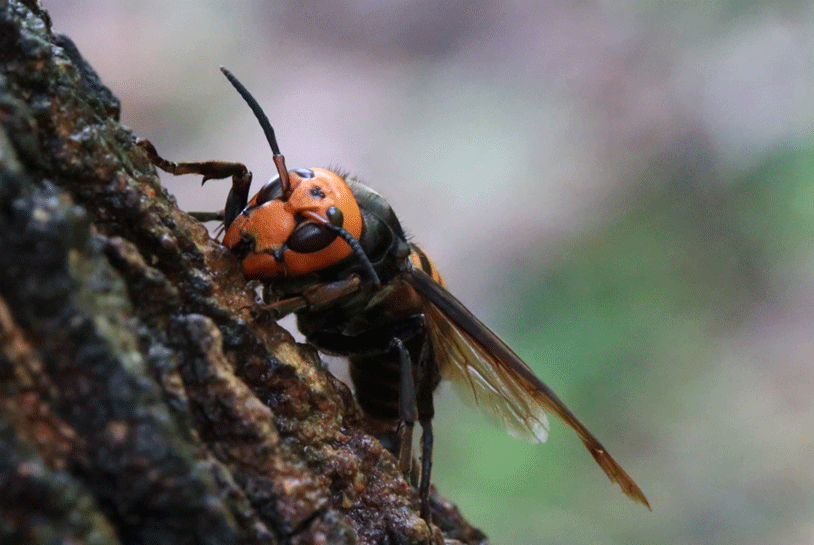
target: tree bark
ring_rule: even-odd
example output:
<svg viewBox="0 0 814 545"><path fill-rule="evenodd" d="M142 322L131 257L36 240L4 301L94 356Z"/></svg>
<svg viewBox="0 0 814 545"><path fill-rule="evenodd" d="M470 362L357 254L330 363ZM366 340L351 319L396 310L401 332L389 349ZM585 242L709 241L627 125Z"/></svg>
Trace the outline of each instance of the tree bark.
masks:
<svg viewBox="0 0 814 545"><path fill-rule="evenodd" d="M289 334L274 323L254 323L249 310L255 302L235 258L208 235L204 227L180 210L164 189L132 134L118 123L119 104L66 37L53 35L48 14L33 0L4 2L0 8L0 361L0 541L26 543L228 544L233 543L419 543L433 538L418 514L416 492L403 480L390 453L360 429L360 412L348 388L329 374L312 347L295 344ZM452 505L433 494L433 511L445 537L467 543L483 543L486 537L466 523Z"/></svg>

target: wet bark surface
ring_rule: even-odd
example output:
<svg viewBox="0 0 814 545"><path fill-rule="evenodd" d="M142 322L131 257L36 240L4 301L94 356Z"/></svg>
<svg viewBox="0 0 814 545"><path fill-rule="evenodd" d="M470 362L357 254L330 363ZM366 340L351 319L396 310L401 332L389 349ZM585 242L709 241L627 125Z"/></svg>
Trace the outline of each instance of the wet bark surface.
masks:
<svg viewBox="0 0 814 545"><path fill-rule="evenodd" d="M312 347L295 344L289 334L274 323L254 323L250 310L255 302L235 258L173 202L130 132L118 123L119 102L84 61L68 37L53 35L48 15L35 1L9 1L0 6L0 529L0 541L26 543L328 543L419 543L432 538L418 514L417 495L398 472L394 458L360 428L361 415L348 387L331 376ZM467 543L482 543L486 538L462 519L453 505L434 495L433 510L445 537Z"/></svg>

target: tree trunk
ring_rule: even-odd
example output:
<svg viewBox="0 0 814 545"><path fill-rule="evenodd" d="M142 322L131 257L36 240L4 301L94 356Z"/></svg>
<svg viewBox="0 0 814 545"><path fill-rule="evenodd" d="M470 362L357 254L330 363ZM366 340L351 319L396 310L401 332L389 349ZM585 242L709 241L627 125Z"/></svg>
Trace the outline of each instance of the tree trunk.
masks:
<svg viewBox="0 0 814 545"><path fill-rule="evenodd" d="M417 495L401 476L390 453L360 429L360 412L347 387L329 374L312 347L294 344L290 335L274 323L255 323L249 311L255 302L234 256L207 235L206 229L175 206L130 132L117 123L119 103L65 37L52 34L48 14L33 0L4 2L0 8L0 419L0 541L26 543L226 544L231 543L423 543L432 537L417 512ZM433 495L433 510L445 537L467 543L483 543L484 536L465 522L453 506Z"/></svg>

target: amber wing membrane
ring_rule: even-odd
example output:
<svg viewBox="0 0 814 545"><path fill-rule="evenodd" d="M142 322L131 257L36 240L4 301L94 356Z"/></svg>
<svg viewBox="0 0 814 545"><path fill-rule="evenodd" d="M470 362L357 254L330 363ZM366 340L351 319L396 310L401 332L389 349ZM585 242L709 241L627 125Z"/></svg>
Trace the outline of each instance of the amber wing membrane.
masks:
<svg viewBox="0 0 814 545"><path fill-rule="evenodd" d="M546 441L548 427L545 412L551 413L574 430L612 482L617 483L629 498L650 508L648 501L638 486L597 440L561 401L502 340L483 324L443 287L422 271L415 267L404 273L404 279L420 293L426 302L425 314L434 349L443 377L450 379L466 400L472 400L492 418L505 426L512 435L534 441Z"/></svg>
<svg viewBox="0 0 814 545"><path fill-rule="evenodd" d="M507 375L505 367L495 365L490 357L468 335L453 324L436 305L427 305L425 314L435 357L441 371L442 378L448 380L462 399L482 409L489 420L505 428L511 435L530 442L545 442L548 436L549 424L543 407L535 398L529 395L521 382Z"/></svg>

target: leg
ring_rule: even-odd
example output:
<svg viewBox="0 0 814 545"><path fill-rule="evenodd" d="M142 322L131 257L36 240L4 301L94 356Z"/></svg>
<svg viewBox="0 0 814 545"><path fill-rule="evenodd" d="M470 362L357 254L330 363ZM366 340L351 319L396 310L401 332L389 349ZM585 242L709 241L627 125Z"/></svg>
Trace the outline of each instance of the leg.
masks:
<svg viewBox="0 0 814 545"><path fill-rule="evenodd" d="M422 429L421 450L421 477L419 487L419 497L421 501L421 516L429 525L431 522L431 514L429 504L429 495L430 481L432 462L433 440L432 422L431 419L423 419L420 421Z"/></svg>
<svg viewBox="0 0 814 545"><path fill-rule="evenodd" d="M418 404L421 403L421 421L422 432L421 447L421 470L419 488L420 514L430 528L432 528L431 514L429 504L429 491L432 461L433 435L431 420L434 412L432 394L432 374L425 371L430 368L428 343L423 344L419 363L424 366L419 392L420 397L416 396L413 368L409 353L400 339L394 338L391 344L398 351L400 358L399 413L399 468L405 476L409 474L412 464L412 436L414 424L419 414Z"/></svg>
<svg viewBox="0 0 814 545"><path fill-rule="evenodd" d="M390 344L398 353L400 361L399 406L399 419L398 438L399 446L398 457L400 470L405 476L409 475L412 463L412 439L414 423L418 417L412 363L409 353L400 339L394 338Z"/></svg>
<svg viewBox="0 0 814 545"><path fill-rule="evenodd" d="M306 309L317 309L323 306L327 306L339 299L358 290L361 282L357 275L350 275L349 277L335 282L318 284L311 286L304 290L302 295L279 300L267 305L252 310L253 317L257 321L263 321L271 319L276 321L289 314Z"/></svg>
<svg viewBox="0 0 814 545"><path fill-rule="evenodd" d="M419 382L417 392L417 406L419 414L419 420L422 428L421 451L421 477L419 487L419 495L421 502L421 516L429 525L431 521L431 514L429 504L429 491L431 480L433 441L432 419L434 414L433 392L438 380L438 373L434 365L429 343L425 342L422 348L419 370Z"/></svg>
<svg viewBox="0 0 814 545"><path fill-rule="evenodd" d="M412 462L412 433L414 421L418 419L422 427L421 450L421 470L418 491L420 502L420 514L430 528L432 528L432 518L429 503L429 492L431 476L433 441L432 418L434 416L433 391L438 381L438 374L435 369L428 337L424 335L419 337L421 341L418 359L415 369L409 360L409 353L398 338L393 341L399 348L402 355L400 371L400 420L409 434L405 437L400 437L400 445L399 460L402 471L409 470ZM423 315L421 315L421 325L423 331Z"/></svg>
<svg viewBox="0 0 814 545"><path fill-rule="evenodd" d="M149 160L157 167L173 175L196 174L203 176L203 183L210 179L222 179L232 176L232 187L229 194L224 211L224 225L228 228L237 216L245 207L248 201L248 195L252 178L251 174L243 164L235 162L212 161L189 163L175 163L160 157L152 143L144 139L137 139L136 144L143 148L147 154Z"/></svg>

